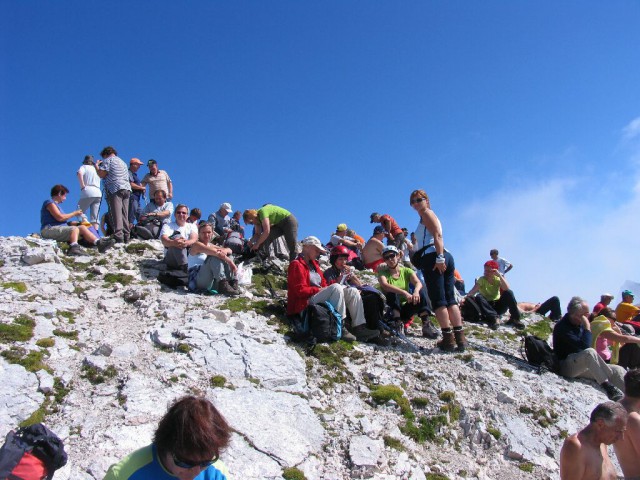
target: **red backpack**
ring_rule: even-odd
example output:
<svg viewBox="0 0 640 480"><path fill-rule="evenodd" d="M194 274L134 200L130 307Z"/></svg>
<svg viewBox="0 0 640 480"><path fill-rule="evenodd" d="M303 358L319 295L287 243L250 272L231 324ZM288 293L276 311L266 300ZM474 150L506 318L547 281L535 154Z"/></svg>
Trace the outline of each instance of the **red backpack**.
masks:
<svg viewBox="0 0 640 480"><path fill-rule="evenodd" d="M0 450L0 480L51 480L55 471L67 463L67 455L64 449L63 443L60 438L43 425L38 423L30 426L21 428L16 431L11 431L7 434L5 443Z"/></svg>

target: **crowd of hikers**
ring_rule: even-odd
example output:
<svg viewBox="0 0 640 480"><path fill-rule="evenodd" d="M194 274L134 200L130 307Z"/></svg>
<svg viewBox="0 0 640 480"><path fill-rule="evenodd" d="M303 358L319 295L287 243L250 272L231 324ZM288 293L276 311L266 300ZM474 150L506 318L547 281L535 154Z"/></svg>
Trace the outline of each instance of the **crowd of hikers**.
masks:
<svg viewBox="0 0 640 480"><path fill-rule="evenodd" d="M616 310L609 307L614 295L604 294L591 312L585 299L572 297L564 317L556 295L539 304L519 303L505 276L514 266L492 248L482 274L467 293L451 252L445 248L442 226L424 190L414 190L409 196L409 205L417 213L417 227L411 233L388 214L372 213L369 221L375 225L368 241L341 222L325 244L315 235L298 241L298 220L289 210L273 204L235 212L227 201L204 220L200 209L173 203L174 191L170 176L152 159L147 162L148 172L141 180L137 173L143 163L132 157L128 168L113 147L105 147L96 163L87 155L77 173L82 195L76 211L64 213L61 206L70 190L62 184L54 185L41 210L41 237L69 243L68 255L84 255L84 249L95 247L101 252L132 239L160 239L165 249L164 268L157 280L172 287L183 286L193 292L241 295L239 264L265 265L272 259L288 260L286 313L295 334L316 341L341 340L369 342L386 347L393 335L406 340L414 320L421 325L422 336L436 341L436 347L442 352L463 351L468 347L463 322L484 323L493 330L502 325L522 330L521 312L534 311L553 320L553 357L548 364L551 370L568 378L589 378L599 383L611 401L622 400L627 376L626 406L632 444L637 459L640 454L640 398L637 369L640 365L640 309L633 304L634 293L626 289ZM186 448L187 443L173 450L156 438L153 445L125 459L126 468L113 467L106 478L133 478L119 473L139 464L151 472L159 462L167 469L214 469L210 459L219 452L217 446L211 452L202 445ZM589 471L599 460L604 470L607 458L587 452L583 432L606 430L622 418L621 409L599 406L592 416L592 426L566 440L561 457L561 478L609 478L576 473L565 464L579 454L566 452L580 450ZM365 285L356 271L370 270L377 276L377 285ZM625 475L640 476L640 466L620 459ZM99 209L104 197L108 211L99 219ZM601 447L610 439L595 435ZM508 320L501 325L501 316L509 311ZM245 237L245 227L252 226L252 233ZM328 266L323 271L322 264L328 255ZM151 474L139 478L165 478ZM142 198L150 199L142 209Z"/></svg>

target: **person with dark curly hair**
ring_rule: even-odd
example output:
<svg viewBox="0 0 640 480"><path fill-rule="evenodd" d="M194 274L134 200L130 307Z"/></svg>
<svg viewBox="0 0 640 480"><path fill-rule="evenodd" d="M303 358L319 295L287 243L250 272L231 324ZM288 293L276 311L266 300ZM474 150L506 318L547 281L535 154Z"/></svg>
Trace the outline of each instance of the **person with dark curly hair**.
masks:
<svg viewBox="0 0 640 480"><path fill-rule="evenodd" d="M134 452L109 468L103 480L176 480L226 480L229 474L225 466L219 459L221 453L229 445L231 429L225 419L209 400L192 396L187 396L176 401L162 418L154 434L153 443Z"/></svg>

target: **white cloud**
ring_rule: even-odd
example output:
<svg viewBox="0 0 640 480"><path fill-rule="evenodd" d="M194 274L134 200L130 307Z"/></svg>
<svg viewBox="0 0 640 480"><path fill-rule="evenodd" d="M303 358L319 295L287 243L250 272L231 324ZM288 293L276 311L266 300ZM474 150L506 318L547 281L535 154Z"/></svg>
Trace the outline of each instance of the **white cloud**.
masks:
<svg viewBox="0 0 640 480"><path fill-rule="evenodd" d="M627 185L621 184L619 178L576 178L569 180L554 179L529 184L526 188L509 188L492 193L480 201L468 206L454 225L445 225L446 245L455 245L454 255L458 268L471 288L473 279L482 273L482 266L491 248L498 248L503 256L516 265L507 278L519 301L542 301L553 295L558 295L564 307L572 295L580 295L592 304L596 302L602 292L609 291L617 295L624 280L640 280L640 256L637 252L640 235L640 224L637 220L640 209L640 176L636 173Z"/></svg>
<svg viewBox="0 0 640 480"><path fill-rule="evenodd" d="M634 139L640 136L640 117L638 117L633 120L626 126L623 128L622 133L623 140L629 141Z"/></svg>

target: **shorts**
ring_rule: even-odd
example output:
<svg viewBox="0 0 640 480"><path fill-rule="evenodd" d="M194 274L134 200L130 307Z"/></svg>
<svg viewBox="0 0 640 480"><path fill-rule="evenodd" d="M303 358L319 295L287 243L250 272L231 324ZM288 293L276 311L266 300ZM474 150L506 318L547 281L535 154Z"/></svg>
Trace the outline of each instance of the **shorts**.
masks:
<svg viewBox="0 0 640 480"><path fill-rule="evenodd" d="M66 225L58 225L54 226L46 227L41 230L41 237L45 239L51 239L55 240L59 242L67 242L70 240L73 229L78 227L74 227Z"/></svg>

